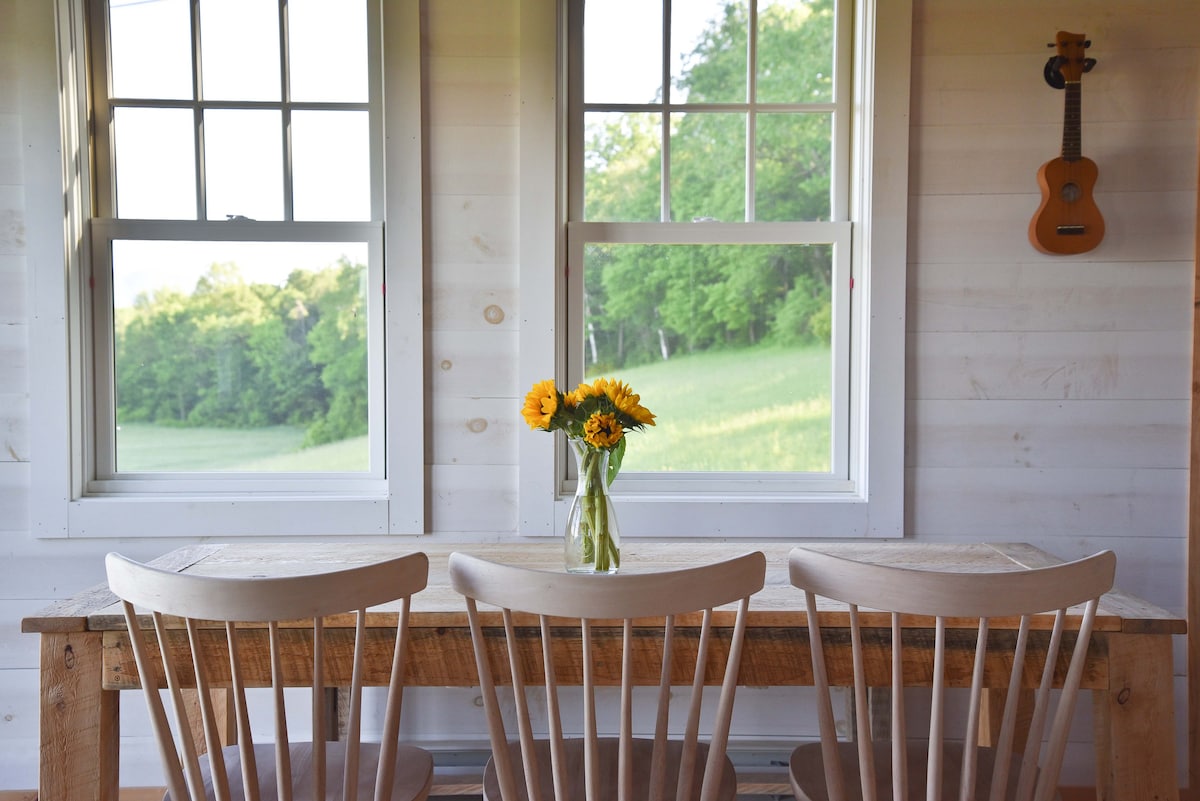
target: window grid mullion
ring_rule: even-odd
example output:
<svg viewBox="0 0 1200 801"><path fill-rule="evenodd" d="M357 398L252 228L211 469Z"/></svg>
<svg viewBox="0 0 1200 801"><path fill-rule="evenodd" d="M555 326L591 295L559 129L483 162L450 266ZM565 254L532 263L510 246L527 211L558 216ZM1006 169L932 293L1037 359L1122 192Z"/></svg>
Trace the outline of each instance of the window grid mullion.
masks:
<svg viewBox="0 0 1200 801"><path fill-rule="evenodd" d="M282 101L281 108L281 149L283 188L283 217L285 221L294 221L293 188L292 117L290 86L289 19L288 0L279 0L279 17L280 89Z"/></svg>
<svg viewBox="0 0 1200 801"><path fill-rule="evenodd" d="M750 106L746 121L744 219L749 223L756 219L755 207L756 177L755 145L757 116L755 109L757 101L757 17L758 5L756 0L750 0L747 39L747 76L746 99Z"/></svg>
<svg viewBox="0 0 1200 801"><path fill-rule="evenodd" d="M207 207L204 112L201 102L204 97L203 91L201 25L199 0L191 0L191 29L193 95L192 99L194 135L194 165L196 185L196 220L207 220Z"/></svg>
<svg viewBox="0 0 1200 801"><path fill-rule="evenodd" d="M661 73L662 97L660 116L661 155L660 180L660 222L669 222L671 218L671 205L670 186L671 164L670 132L671 82L670 61L672 6L672 0L663 0Z"/></svg>

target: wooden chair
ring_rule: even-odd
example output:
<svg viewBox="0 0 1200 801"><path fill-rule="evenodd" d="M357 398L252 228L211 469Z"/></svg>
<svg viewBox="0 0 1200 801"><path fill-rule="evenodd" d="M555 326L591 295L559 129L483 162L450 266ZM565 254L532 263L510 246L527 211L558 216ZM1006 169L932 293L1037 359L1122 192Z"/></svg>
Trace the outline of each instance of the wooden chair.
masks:
<svg viewBox="0 0 1200 801"><path fill-rule="evenodd" d="M398 744L399 725L410 596L426 586L429 562L423 553L321 574L263 578L229 578L183 574L160 570L110 552L106 560L109 587L121 600L167 782L168 800L230 799L295 801L412 801L426 798L432 782L432 758L424 749ZM391 665L365 664L365 609L400 600ZM380 743L361 743L363 674L391 670ZM311 742L290 742L284 702L284 686L312 687ZM272 688L274 744L253 742L246 689L255 686ZM349 716L344 741L327 742L326 687L348 687ZM236 744L222 748L217 688L228 688L236 720ZM282 664L279 647L281 638L311 638L312 664ZM134 606L150 612L155 638L146 636ZM174 710L174 733L160 694L164 679ZM200 712L190 711L184 688L194 688Z"/></svg>
<svg viewBox="0 0 1200 801"><path fill-rule="evenodd" d="M790 771L794 794L802 801L836 801L885 799L1048 800L1054 796L1099 597L1112 587L1116 559L1109 550L1072 563L1015 572L967 573L924 571L857 562L797 547L790 553L790 582L805 592L821 742L802 745L791 754ZM831 672L852 673L855 742L838 741L829 690ZM992 747L978 744L984 688L1007 687L999 732ZM904 686L925 688L929 702L928 737L907 739ZM872 742L867 684L890 686L890 739ZM948 672L971 678L963 729L952 729L945 681ZM822 634L819 596L849 605L850 643L833 631ZM1023 677L1038 681L1024 754L1018 753L1017 712ZM867 677L864 659L864 649L890 651L891 676ZM1084 604L1078 632L1064 630L1067 607ZM989 632L989 620L1020 620L1015 632ZM928 617L928 630L914 631L911 616ZM1054 705L1051 686L1062 686ZM903 615L906 630L898 648ZM1048 736L1042 737L1055 706Z"/></svg>
<svg viewBox="0 0 1200 801"><path fill-rule="evenodd" d="M465 597L493 753L484 771L484 798L493 801L581 801L663 799L714 801L736 797L736 777L726 749L750 595L764 586L765 557L757 551L722 563L669 572L596 576L540 571L493 563L460 553L450 555L450 584ZM637 711L653 713L651 738L635 737L633 688L635 668L659 681L656 694ZM599 736L597 686L619 684L619 699L607 705L618 717L617 736ZM567 697L558 682L582 684L582 733L568 737L562 712ZM671 685L686 685L692 690L681 738L669 733ZM722 683L707 743L700 742L702 693L706 678ZM512 682L518 738L508 741L496 684ZM526 684L545 684L545 724L535 724ZM654 636L661 660L634 649L634 641ZM488 621L476 602L501 608ZM736 611L713 612L715 607L736 603Z"/></svg>

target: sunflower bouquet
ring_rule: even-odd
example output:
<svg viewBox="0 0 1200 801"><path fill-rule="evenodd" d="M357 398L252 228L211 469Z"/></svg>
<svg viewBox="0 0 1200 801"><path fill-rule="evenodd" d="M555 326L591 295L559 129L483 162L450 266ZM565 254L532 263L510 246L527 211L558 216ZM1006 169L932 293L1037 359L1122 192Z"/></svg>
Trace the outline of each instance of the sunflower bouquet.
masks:
<svg viewBox="0 0 1200 801"><path fill-rule="evenodd" d="M573 392L563 393L549 380L536 383L525 397L522 415L532 430L564 431L578 462L579 476L575 499L568 519L567 542L567 566L569 570L604 573L615 572L619 564L619 544L615 519L607 491L620 469L626 446L625 433L654 424L654 415L640 403L640 398L624 382L600 377L592 383L581 383Z"/></svg>

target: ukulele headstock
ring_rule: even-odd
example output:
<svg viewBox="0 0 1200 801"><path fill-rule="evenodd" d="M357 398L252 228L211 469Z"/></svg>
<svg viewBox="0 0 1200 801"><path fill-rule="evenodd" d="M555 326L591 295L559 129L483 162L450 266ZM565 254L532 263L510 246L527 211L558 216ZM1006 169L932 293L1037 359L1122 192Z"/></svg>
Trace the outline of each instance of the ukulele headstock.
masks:
<svg viewBox="0 0 1200 801"><path fill-rule="evenodd" d="M1057 48L1057 55L1051 58L1046 67L1046 79L1053 86L1060 89L1067 82L1079 82L1083 73L1088 72L1095 66L1095 59L1085 57L1085 51L1092 43L1082 34L1075 34L1060 30L1056 35L1056 42L1047 46Z"/></svg>

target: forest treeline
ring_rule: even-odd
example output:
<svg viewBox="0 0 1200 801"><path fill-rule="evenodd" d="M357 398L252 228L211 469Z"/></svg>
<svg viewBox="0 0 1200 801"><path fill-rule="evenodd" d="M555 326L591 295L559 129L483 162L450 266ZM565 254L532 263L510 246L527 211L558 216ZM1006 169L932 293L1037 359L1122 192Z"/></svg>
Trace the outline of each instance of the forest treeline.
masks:
<svg viewBox="0 0 1200 801"><path fill-rule="evenodd" d="M234 264L214 264L189 294L168 287L139 295L131 307L117 310L115 329L118 422L147 422L162 425L242 428L281 425L304 427L306 445L321 444L367 433L367 368L366 267L343 260L321 271L293 270L283 285L247 282Z"/></svg>

